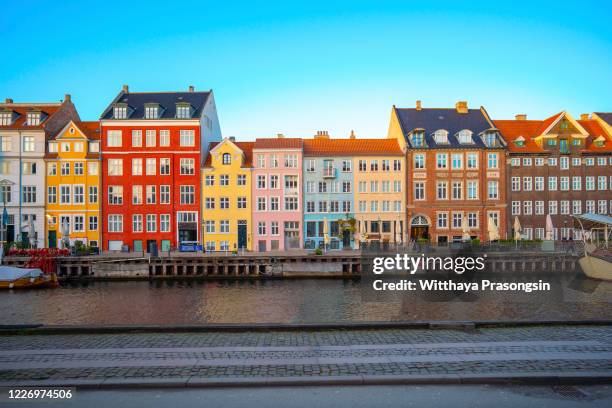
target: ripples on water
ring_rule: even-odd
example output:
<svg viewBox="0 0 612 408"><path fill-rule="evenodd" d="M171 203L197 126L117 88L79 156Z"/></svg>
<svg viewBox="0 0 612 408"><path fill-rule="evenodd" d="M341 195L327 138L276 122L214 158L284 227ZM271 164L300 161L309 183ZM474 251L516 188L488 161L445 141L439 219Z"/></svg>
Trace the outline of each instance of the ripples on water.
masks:
<svg viewBox="0 0 612 408"><path fill-rule="evenodd" d="M565 289L561 295L551 296L534 293L523 297L517 302L509 295L493 294L475 299L433 302L409 292L396 293L381 299L366 295L359 280L302 279L298 280L241 281L162 281L96 282L67 284L57 289L0 292L0 324L38 323L49 324L191 324L214 323L289 323L442 320L517 320L521 319L554 320L611 319L612 314L609 302L612 298L612 283L590 284L586 281L574 285L574 289Z"/></svg>

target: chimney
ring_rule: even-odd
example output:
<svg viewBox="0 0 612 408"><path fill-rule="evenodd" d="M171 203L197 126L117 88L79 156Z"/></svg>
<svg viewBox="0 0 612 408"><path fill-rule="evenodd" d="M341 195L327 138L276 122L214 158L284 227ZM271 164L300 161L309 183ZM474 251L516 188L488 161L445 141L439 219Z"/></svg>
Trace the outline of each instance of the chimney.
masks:
<svg viewBox="0 0 612 408"><path fill-rule="evenodd" d="M281 139L285 137L283 133L277 133L277 135L276 135L278 139Z"/></svg>
<svg viewBox="0 0 612 408"><path fill-rule="evenodd" d="M351 132L349 138L352 139L356 139L356 136L354 130L351 130Z"/></svg>
<svg viewBox="0 0 612 408"><path fill-rule="evenodd" d="M6 98L5 101L5 103L10 104L14 103L13 102L13 99L11 98Z"/></svg>
<svg viewBox="0 0 612 408"><path fill-rule="evenodd" d="M122 87L122 91L125 93L129 93L129 88L127 84L124 84Z"/></svg>
<svg viewBox="0 0 612 408"><path fill-rule="evenodd" d="M580 115L580 120L584 121L589 120L589 115L588 113L584 113Z"/></svg>
<svg viewBox="0 0 612 408"><path fill-rule="evenodd" d="M194 92L194 86L192 85L191 84L188 88L188 92Z"/></svg>
<svg viewBox="0 0 612 408"><path fill-rule="evenodd" d="M516 115L515 116L515 120L519 121L523 121L527 120L527 114L518 114Z"/></svg>
<svg viewBox="0 0 612 408"><path fill-rule="evenodd" d="M64 102L69 101L71 101L71 95L69 94L65 94L64 97Z"/></svg>
<svg viewBox="0 0 612 408"><path fill-rule="evenodd" d="M317 131L316 135L313 137L316 139L329 139L329 136L328 131L324 131L320 130L322 131Z"/></svg>
<svg viewBox="0 0 612 408"><path fill-rule="evenodd" d="M463 114L468 113L468 106L467 101L458 101L455 106L456 108L457 113L461 113Z"/></svg>
<svg viewBox="0 0 612 408"><path fill-rule="evenodd" d="M236 141L235 136L230 136L229 139L231 142L235 142Z"/></svg>
<svg viewBox="0 0 612 408"><path fill-rule="evenodd" d="M416 110L418 111L422 110L422 105L421 100L417 100L416 103Z"/></svg>

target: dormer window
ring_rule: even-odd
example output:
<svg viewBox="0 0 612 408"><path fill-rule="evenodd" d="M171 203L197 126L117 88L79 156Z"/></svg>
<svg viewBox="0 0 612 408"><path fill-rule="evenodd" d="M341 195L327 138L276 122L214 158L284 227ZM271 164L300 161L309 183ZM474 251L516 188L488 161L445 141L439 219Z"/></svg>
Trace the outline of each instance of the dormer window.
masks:
<svg viewBox="0 0 612 408"><path fill-rule="evenodd" d="M125 104L118 104L113 107L113 118L116 119L127 119L127 105Z"/></svg>
<svg viewBox="0 0 612 408"><path fill-rule="evenodd" d="M49 142L49 152L52 153L57 153L58 151L58 147L57 142Z"/></svg>
<svg viewBox="0 0 612 408"><path fill-rule="evenodd" d="M434 139L437 144L448 144L448 132L445 130L437 130L434 134Z"/></svg>
<svg viewBox="0 0 612 408"><path fill-rule="evenodd" d="M0 112L0 126L8 126L12 124L13 113L9 111L7 112Z"/></svg>
<svg viewBox="0 0 612 408"><path fill-rule="evenodd" d="M518 138L514 140L514 144L518 147L524 147L525 143L525 139L521 136L518 137Z"/></svg>
<svg viewBox="0 0 612 408"><path fill-rule="evenodd" d="M36 126L40 125L41 113L39 112L28 112L26 116L26 122L27 126Z"/></svg>
<svg viewBox="0 0 612 408"><path fill-rule="evenodd" d="M604 147L605 141L604 137L602 136L600 136L594 140L594 145L597 147Z"/></svg>
<svg viewBox="0 0 612 408"><path fill-rule="evenodd" d="M470 130L464 129L466 130L461 130L458 135L459 143L462 144L473 144L472 133Z"/></svg>
<svg viewBox="0 0 612 408"><path fill-rule="evenodd" d="M187 103L180 103L176 104L176 118L183 119L187 119L191 118L191 105Z"/></svg>
<svg viewBox="0 0 612 408"><path fill-rule="evenodd" d="M557 140L555 139L548 139L547 142L547 146L556 146L557 142Z"/></svg>
<svg viewBox="0 0 612 408"><path fill-rule="evenodd" d="M231 154L227 153L224 153L222 156L222 163L225 165L227 165L231 164Z"/></svg>
<svg viewBox="0 0 612 408"><path fill-rule="evenodd" d="M484 142L487 147L498 147L499 145L499 141L497 133L491 132L489 132L484 134Z"/></svg>
<svg viewBox="0 0 612 408"><path fill-rule="evenodd" d="M572 140L572 145L575 146L581 146L581 140L576 138L575 138L573 139Z"/></svg>
<svg viewBox="0 0 612 408"><path fill-rule="evenodd" d="M418 132L414 132L411 136L411 143L413 147L423 147L424 145L424 133L420 131L416 131Z"/></svg>
<svg viewBox="0 0 612 408"><path fill-rule="evenodd" d="M160 109L158 104L146 104L145 107L145 119L155 119L159 118L159 115Z"/></svg>

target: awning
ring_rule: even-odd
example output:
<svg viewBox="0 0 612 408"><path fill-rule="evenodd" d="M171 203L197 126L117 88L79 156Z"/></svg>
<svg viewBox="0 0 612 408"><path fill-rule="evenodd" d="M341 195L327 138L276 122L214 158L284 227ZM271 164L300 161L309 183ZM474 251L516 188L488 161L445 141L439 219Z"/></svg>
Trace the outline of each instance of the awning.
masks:
<svg viewBox="0 0 612 408"><path fill-rule="evenodd" d="M574 215L574 226L577 228L582 228L586 230L589 230L593 228L600 227L600 228L605 226L612 227L612 217L607 215L590 213L585 213L587 214Z"/></svg>

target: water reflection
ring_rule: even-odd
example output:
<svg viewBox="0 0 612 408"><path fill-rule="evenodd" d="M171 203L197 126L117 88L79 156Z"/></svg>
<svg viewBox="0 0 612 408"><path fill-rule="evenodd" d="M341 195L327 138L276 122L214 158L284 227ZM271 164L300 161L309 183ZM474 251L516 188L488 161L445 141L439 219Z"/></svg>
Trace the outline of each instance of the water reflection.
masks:
<svg viewBox="0 0 612 408"><path fill-rule="evenodd" d="M609 302L612 298L612 283L593 284L586 280L568 280L564 285L562 296L545 296L535 293L517 300L516 296L493 293L473 299L458 297L450 301L438 302L409 293L395 293L379 298L365 295L360 280L312 280L274 280L264 281L248 280L226 281L180 280L117 282L89 282L69 283L55 290L8 291L0 293L0 315L2 324L36 323L51 324L191 324L214 323L305 323L330 322L445 320L517 320L526 319L549 320L611 319L612 314Z"/></svg>

